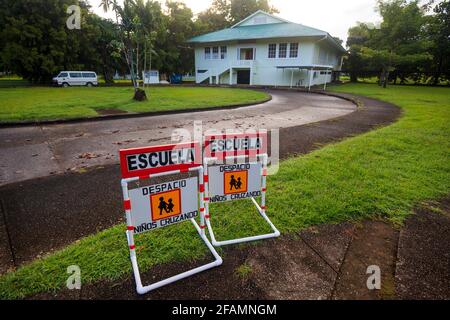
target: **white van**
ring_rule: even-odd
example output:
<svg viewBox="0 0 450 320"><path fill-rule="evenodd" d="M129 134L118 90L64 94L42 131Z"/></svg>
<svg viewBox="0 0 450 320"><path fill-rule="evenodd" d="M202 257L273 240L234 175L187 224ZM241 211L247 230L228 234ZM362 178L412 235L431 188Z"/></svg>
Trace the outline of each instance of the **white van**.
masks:
<svg viewBox="0 0 450 320"><path fill-rule="evenodd" d="M57 77L53 78L54 84L60 86L64 87L75 86L86 86L90 87L94 86L98 86L98 78L96 73L91 71L62 71Z"/></svg>

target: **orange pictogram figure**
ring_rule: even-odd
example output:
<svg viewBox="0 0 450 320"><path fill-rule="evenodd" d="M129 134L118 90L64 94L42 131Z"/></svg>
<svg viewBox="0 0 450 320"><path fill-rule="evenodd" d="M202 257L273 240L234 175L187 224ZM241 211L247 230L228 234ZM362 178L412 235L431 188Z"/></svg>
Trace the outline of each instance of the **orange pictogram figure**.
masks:
<svg viewBox="0 0 450 320"><path fill-rule="evenodd" d="M150 195L152 218L153 221L164 219L173 216L178 215L182 213L181 204L181 190L179 189L174 190L157 194Z"/></svg>
<svg viewBox="0 0 450 320"><path fill-rule="evenodd" d="M173 213L173 209L175 206L173 203L173 199L169 199L167 206L167 208L166 212L169 213Z"/></svg>
<svg viewBox="0 0 450 320"><path fill-rule="evenodd" d="M225 194L233 194L238 193L247 192L248 178L248 171L244 170L246 171L225 172L224 175Z"/></svg>
<svg viewBox="0 0 450 320"><path fill-rule="evenodd" d="M167 206L169 205L165 202L164 197L160 197L159 200L160 202L158 207L160 210L160 216L164 215L163 214L163 212L164 210L167 214L168 213Z"/></svg>

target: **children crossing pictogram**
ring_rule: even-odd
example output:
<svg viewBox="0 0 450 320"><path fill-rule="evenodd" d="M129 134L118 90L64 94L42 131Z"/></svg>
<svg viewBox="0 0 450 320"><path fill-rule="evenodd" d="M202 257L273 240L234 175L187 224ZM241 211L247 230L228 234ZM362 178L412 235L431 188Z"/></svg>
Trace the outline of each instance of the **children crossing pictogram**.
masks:
<svg viewBox="0 0 450 320"><path fill-rule="evenodd" d="M241 171L224 172L224 183L228 185L224 185L224 194L227 195L247 192L248 187L248 170L245 170Z"/></svg>
<svg viewBox="0 0 450 320"><path fill-rule="evenodd" d="M181 214L182 211L181 206L181 190L179 189L170 191L151 195L150 199L152 211L152 220L155 221L167 218Z"/></svg>

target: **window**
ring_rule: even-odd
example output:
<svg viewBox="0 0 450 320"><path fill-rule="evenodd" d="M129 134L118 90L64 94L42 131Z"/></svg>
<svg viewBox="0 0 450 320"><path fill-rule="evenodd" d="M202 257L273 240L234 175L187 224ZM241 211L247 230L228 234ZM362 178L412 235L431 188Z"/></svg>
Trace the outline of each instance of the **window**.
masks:
<svg viewBox="0 0 450 320"><path fill-rule="evenodd" d="M226 46L222 46L220 49L221 55L221 59L223 60L227 58L227 48Z"/></svg>
<svg viewBox="0 0 450 320"><path fill-rule="evenodd" d="M219 47L213 47L212 51L213 53L212 58L215 59L219 59Z"/></svg>
<svg viewBox="0 0 450 320"><path fill-rule="evenodd" d="M276 56L277 44L269 44L268 53L268 58L272 58L270 59L276 58Z"/></svg>
<svg viewBox="0 0 450 320"><path fill-rule="evenodd" d="M210 60L211 58L211 48L209 47L205 47L205 58L206 60Z"/></svg>
<svg viewBox="0 0 450 320"><path fill-rule="evenodd" d="M297 58L298 56L298 51L299 47L298 43L291 43L290 46L290 53L289 57L292 58Z"/></svg>
<svg viewBox="0 0 450 320"><path fill-rule="evenodd" d="M239 60L254 60L254 49L252 48L240 48L238 52L239 52Z"/></svg>
<svg viewBox="0 0 450 320"><path fill-rule="evenodd" d="M82 76L82 74L80 73L70 73L70 77L73 78L81 78Z"/></svg>
<svg viewBox="0 0 450 320"><path fill-rule="evenodd" d="M95 73L83 73L83 78L94 78L96 77Z"/></svg>
<svg viewBox="0 0 450 320"><path fill-rule="evenodd" d="M279 46L279 58L286 58L287 56L287 43L281 43Z"/></svg>

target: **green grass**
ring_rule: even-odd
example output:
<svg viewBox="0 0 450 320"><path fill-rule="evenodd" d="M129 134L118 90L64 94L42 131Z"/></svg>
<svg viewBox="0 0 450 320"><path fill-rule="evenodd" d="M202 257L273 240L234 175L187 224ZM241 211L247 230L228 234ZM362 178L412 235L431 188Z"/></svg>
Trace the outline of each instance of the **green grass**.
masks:
<svg viewBox="0 0 450 320"><path fill-rule="evenodd" d="M147 88L148 101L144 102L133 101L133 87L83 88L56 88L32 87L30 88L8 88L0 89L0 122L36 120L68 119L73 118L98 116L97 109L118 109L133 113L179 110L233 105L247 103L257 103L265 100L269 97L266 93L252 90L224 88L162 87Z"/></svg>
<svg viewBox="0 0 450 320"><path fill-rule="evenodd" d="M383 89L375 85L352 84L331 88L336 91L354 93L384 100L397 104L403 108L404 114L397 123L339 143L330 145L304 156L292 158L282 162L279 173L268 178L268 214L283 234L294 232L313 225L382 217L394 223L401 223L411 213L414 206L428 200L446 196L450 190L450 90L443 88L405 87L391 87ZM64 286L67 278L66 269L73 264L81 266L83 284L109 279L115 279L131 275L131 271L123 224L83 239L56 253L25 266L0 278L0 298L20 298L34 293L56 290ZM173 261L183 261L203 257L207 251L190 223L186 223L138 236L140 270L144 271L155 265ZM257 234L270 231L249 201L212 206L212 218L217 237L221 240Z"/></svg>
<svg viewBox="0 0 450 320"><path fill-rule="evenodd" d="M242 265L237 268L236 268L235 272L238 277L242 279L246 279L252 272L253 271L251 267L247 264L242 264Z"/></svg>

